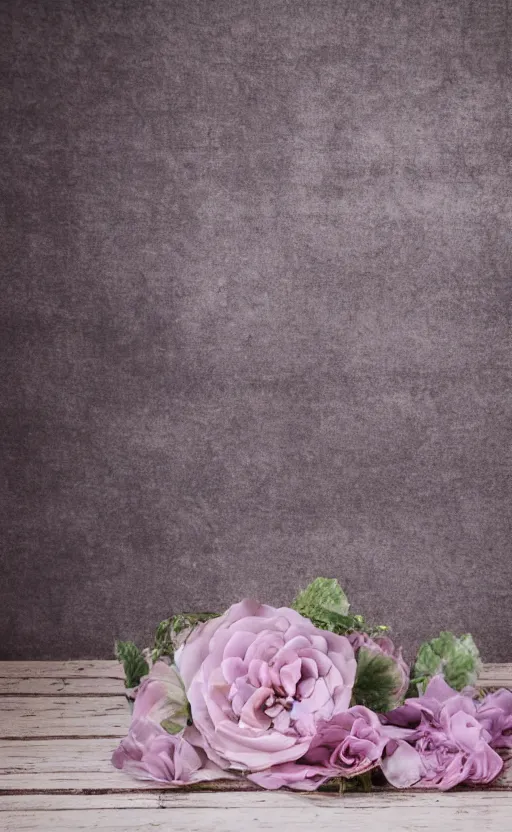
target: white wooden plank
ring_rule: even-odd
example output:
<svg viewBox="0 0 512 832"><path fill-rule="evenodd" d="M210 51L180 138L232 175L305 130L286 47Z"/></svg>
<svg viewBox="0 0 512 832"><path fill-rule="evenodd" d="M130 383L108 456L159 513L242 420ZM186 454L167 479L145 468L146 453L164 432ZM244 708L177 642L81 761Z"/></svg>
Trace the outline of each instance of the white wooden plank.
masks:
<svg viewBox="0 0 512 832"><path fill-rule="evenodd" d="M19 811L24 810L39 811L73 809L128 809L160 808L237 809L243 804L243 808L280 807L289 805L291 793L283 791L267 792L255 789L246 793L231 791L222 792L174 790L159 790L149 789L142 792L127 791L121 793L83 794L53 794L43 793L21 794L5 794L0 799L0 811ZM332 795L315 793L315 806L329 806Z"/></svg>
<svg viewBox="0 0 512 832"><path fill-rule="evenodd" d="M381 790L370 793L346 794L316 792L306 793L283 791L214 792L200 791L170 790L162 791L149 790L144 792L134 792L91 794L6 794L0 798L0 811L29 811L113 809L148 809L155 808L209 810L267 809L278 810L296 805L310 806L316 809L357 806L360 811L397 809L413 807L423 811L436 809L440 802L447 806L456 806L469 811L474 807L503 805L512 807L512 795L504 792L468 790L448 793L413 791L389 791Z"/></svg>
<svg viewBox="0 0 512 832"><path fill-rule="evenodd" d="M149 781L138 781L113 768L110 757L119 740L110 738L100 738L64 739L56 738L45 740L0 740L0 793L8 791L85 791L89 790L100 791L113 790L122 791L168 788ZM254 789L254 785L242 780L236 787ZM229 781L222 788L233 788L233 782Z"/></svg>
<svg viewBox="0 0 512 832"><path fill-rule="evenodd" d="M0 662L0 677L17 678L34 678L38 677L57 678L83 677L96 678L106 677L124 679L123 670L121 664L114 660L74 661L6 661Z"/></svg>
<svg viewBox="0 0 512 832"><path fill-rule="evenodd" d="M125 792L141 789L142 790L155 789L156 784L149 781L138 781L113 768L106 772L75 772L63 773L56 771L47 773L43 775L12 774L0 775L0 800L5 792L22 791L53 792L57 791L68 792L80 792L110 790ZM162 791L170 787L161 786Z"/></svg>
<svg viewBox="0 0 512 832"><path fill-rule="evenodd" d="M2 813L3 828L8 832L21 832L39 830L101 830L105 832L117 832L135 829L139 832L161 831L174 832L258 832L273 830L292 830L302 832L320 829L324 832L361 832L362 827L369 832L479 832L486 829L495 832L509 832L512 813L512 794L500 800L490 800L481 792L470 802L468 793L454 795L437 795L435 803L414 802L381 804L366 797L364 802L345 798L336 798L327 806L318 806L305 795L289 795L289 804L278 807L274 805L247 806L242 803L236 808L191 808L67 809L6 811Z"/></svg>
<svg viewBox="0 0 512 832"><path fill-rule="evenodd" d="M512 663L505 664L488 663L484 665L479 677L478 684L482 687L512 687Z"/></svg>
<svg viewBox="0 0 512 832"><path fill-rule="evenodd" d="M7 774L38 775L50 772L72 773L87 772L102 773L111 771L110 757L119 740L107 738L58 739L50 740L37 739L17 740L0 740L0 777Z"/></svg>
<svg viewBox="0 0 512 832"><path fill-rule="evenodd" d="M6 695L37 696L85 696L92 695L97 696L114 695L125 696L125 690L123 681L117 678L105 677L88 677L72 676L63 678L52 677L18 678L0 677L0 696Z"/></svg>
<svg viewBox="0 0 512 832"><path fill-rule="evenodd" d="M127 791L136 788L154 788L154 783L138 783L113 767L111 763L111 755L119 740L110 738L69 740L65 739L41 740L0 740L0 793L13 790L34 790L43 791L53 790L74 791L114 789L120 791Z"/></svg>
<svg viewBox="0 0 512 832"><path fill-rule="evenodd" d="M130 715L125 699L121 696L109 697L41 697L5 696L0 699L0 738L71 737L109 736L118 737L125 735L129 727Z"/></svg>

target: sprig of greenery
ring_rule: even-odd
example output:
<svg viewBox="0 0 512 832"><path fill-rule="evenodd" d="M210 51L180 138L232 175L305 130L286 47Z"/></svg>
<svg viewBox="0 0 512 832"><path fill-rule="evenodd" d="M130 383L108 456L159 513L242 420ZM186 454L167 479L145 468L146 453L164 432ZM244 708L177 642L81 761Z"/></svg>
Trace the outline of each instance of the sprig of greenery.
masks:
<svg viewBox="0 0 512 832"><path fill-rule="evenodd" d="M151 660L153 663L162 657L167 656L173 659L174 650L172 640L172 618L160 622L156 629L153 647L151 650Z"/></svg>
<svg viewBox="0 0 512 832"><path fill-rule="evenodd" d="M157 626L153 647L151 650L151 659L153 663L163 657L168 657L172 660L177 647L178 637L183 634L186 630L192 630L197 624L202 623L218 616L218 613L203 612L205 613L181 613L163 621Z"/></svg>
<svg viewBox="0 0 512 832"><path fill-rule="evenodd" d="M346 595L336 579L331 579L319 577L312 581L294 600L292 608L305 617L309 618L316 627L340 634L344 634L352 632L364 632L371 636L381 635L389 629L383 625L371 627L366 623L362 615L349 613L350 604Z"/></svg>
<svg viewBox="0 0 512 832"><path fill-rule="evenodd" d="M115 646L115 656L123 665L125 676L125 688L131 688L136 687L139 683L141 678L149 673L149 668L148 664L139 648L132 641L116 641Z"/></svg>

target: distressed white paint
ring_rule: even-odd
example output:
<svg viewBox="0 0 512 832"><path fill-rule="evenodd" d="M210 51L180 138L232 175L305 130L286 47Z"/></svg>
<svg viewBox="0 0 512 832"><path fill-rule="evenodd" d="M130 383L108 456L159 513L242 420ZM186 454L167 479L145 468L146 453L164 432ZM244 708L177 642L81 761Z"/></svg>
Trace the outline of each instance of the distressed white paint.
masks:
<svg viewBox="0 0 512 832"><path fill-rule="evenodd" d="M109 736L118 737L125 734L129 726L130 716L124 697L120 696L110 697L45 697L5 696L0 698L0 738L67 737Z"/></svg>
<svg viewBox="0 0 512 832"><path fill-rule="evenodd" d="M114 660L95 660L91 661L8 661L0 662L0 677L15 678L36 678L43 677L47 678L64 677L68 678L77 677L87 677L96 678L107 677L123 679L123 672L121 664Z"/></svg>
<svg viewBox="0 0 512 832"><path fill-rule="evenodd" d="M113 695L124 696L125 690L123 682L121 678L79 676L63 677L0 677L0 695L62 696Z"/></svg>
<svg viewBox="0 0 512 832"><path fill-rule="evenodd" d="M436 795L428 802L411 797L408 802L375 799L332 798L328 804L319 804L305 796L287 795L276 804L269 795L256 806L247 802L248 794L239 794L238 805L225 806L221 799L213 806L169 806L165 808L111 808L69 809L59 808L58 799L53 809L36 811L21 809L0 813L0 817L6 832L24 832L28 830L67 830L100 830L104 832L135 830L139 832L227 832L264 832L288 830L295 832L367 832L488 832L511 832L512 795L498 793L494 800L484 799L484 795Z"/></svg>

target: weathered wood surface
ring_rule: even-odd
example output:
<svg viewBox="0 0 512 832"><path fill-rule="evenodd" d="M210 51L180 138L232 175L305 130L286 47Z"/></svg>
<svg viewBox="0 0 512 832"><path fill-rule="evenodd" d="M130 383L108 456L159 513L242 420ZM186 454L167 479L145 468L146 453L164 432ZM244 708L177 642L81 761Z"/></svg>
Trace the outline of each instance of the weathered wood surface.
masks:
<svg viewBox="0 0 512 832"><path fill-rule="evenodd" d="M168 832L266 832L270 830L306 832L359 832L363 829L369 832L484 832L510 832L511 814L510 794L482 792L433 795L391 795L387 797L378 794L322 797L319 801L315 795L273 794L240 794L236 795L210 794L208 801L198 802L192 794L185 802L180 794L152 795L147 797L159 803L150 807L148 798L142 807L130 799L121 805L116 795L110 807L97 808L98 800L92 795L87 809L83 796L79 799L75 807L71 809L56 795L54 805L47 809L32 809L25 806L0 812L0 822L7 832L23 830L101 830L105 832L130 830Z"/></svg>
<svg viewBox="0 0 512 832"><path fill-rule="evenodd" d="M99 737L103 736L118 737L126 733L130 720L130 715L123 696L104 697L45 697L3 696L0 701L0 737L6 738L35 737Z"/></svg>
<svg viewBox="0 0 512 832"><path fill-rule="evenodd" d="M491 790L466 790L448 794L382 791L366 795L271 793L257 791L248 784L243 791L185 791L155 787L155 783L134 781L112 768L109 758L119 738L126 734L130 718L125 699L121 667L115 662L0 662L0 829L15 832L22 830L171 830L175 832L247 832L265 830L310 829L381 832L418 832L422 830L450 832L511 832L512 823L512 772L511 768ZM485 665L479 682L483 688L512 687L512 665Z"/></svg>
<svg viewBox="0 0 512 832"><path fill-rule="evenodd" d="M479 685L482 687L512 687L512 663L508 664L496 664L488 663L483 665L483 668L479 678Z"/></svg>
<svg viewBox="0 0 512 832"><path fill-rule="evenodd" d="M41 697L48 696L118 696L123 694L123 683L120 678L100 677L102 678L76 676L67 678L49 677L11 677L0 677L0 698L7 695L37 696Z"/></svg>
<svg viewBox="0 0 512 832"><path fill-rule="evenodd" d="M124 680L122 666L116 661L94 660L88 661L69 661L65 662L49 661L8 661L0 662L0 678L64 678L68 679L77 677L84 678L84 677L97 679L112 678Z"/></svg>

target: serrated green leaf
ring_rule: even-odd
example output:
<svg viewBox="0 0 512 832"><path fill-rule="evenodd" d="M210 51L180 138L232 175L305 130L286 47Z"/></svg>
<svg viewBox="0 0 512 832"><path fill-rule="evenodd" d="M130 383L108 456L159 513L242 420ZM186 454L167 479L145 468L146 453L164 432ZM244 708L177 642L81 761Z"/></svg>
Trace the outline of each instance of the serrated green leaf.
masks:
<svg viewBox="0 0 512 832"><path fill-rule="evenodd" d="M362 646L357 653L357 672L352 694L354 703L359 705L363 705L378 713L385 713L396 706L396 693L400 688L402 680L395 660L390 656L372 651Z"/></svg>
<svg viewBox="0 0 512 832"><path fill-rule="evenodd" d="M475 685L481 668L481 662L478 649L471 635L467 634L459 637L448 631L442 631L438 637L422 644L419 649L413 673L414 679L420 693L424 691L429 680L437 674L442 674L448 685L458 691L469 685Z"/></svg>
<svg viewBox="0 0 512 832"><path fill-rule="evenodd" d="M325 620L326 616L333 615L348 616L350 605L346 596L337 580L319 577L312 581L305 590L299 593L292 605L294 609L307 618Z"/></svg>
<svg viewBox="0 0 512 832"><path fill-rule="evenodd" d="M125 676L125 687L130 688L136 687L139 683L141 678L149 673L149 666L140 650L133 642L129 641L124 642L120 641L116 641L115 646L115 656L123 665Z"/></svg>
<svg viewBox="0 0 512 832"><path fill-rule="evenodd" d="M319 578L311 582L306 589L299 593L291 606L305 617L309 618L316 627L343 635L355 631L364 632L370 635L381 635L390 628L383 625L369 626L362 615L349 613L350 605L346 595L336 579Z"/></svg>

